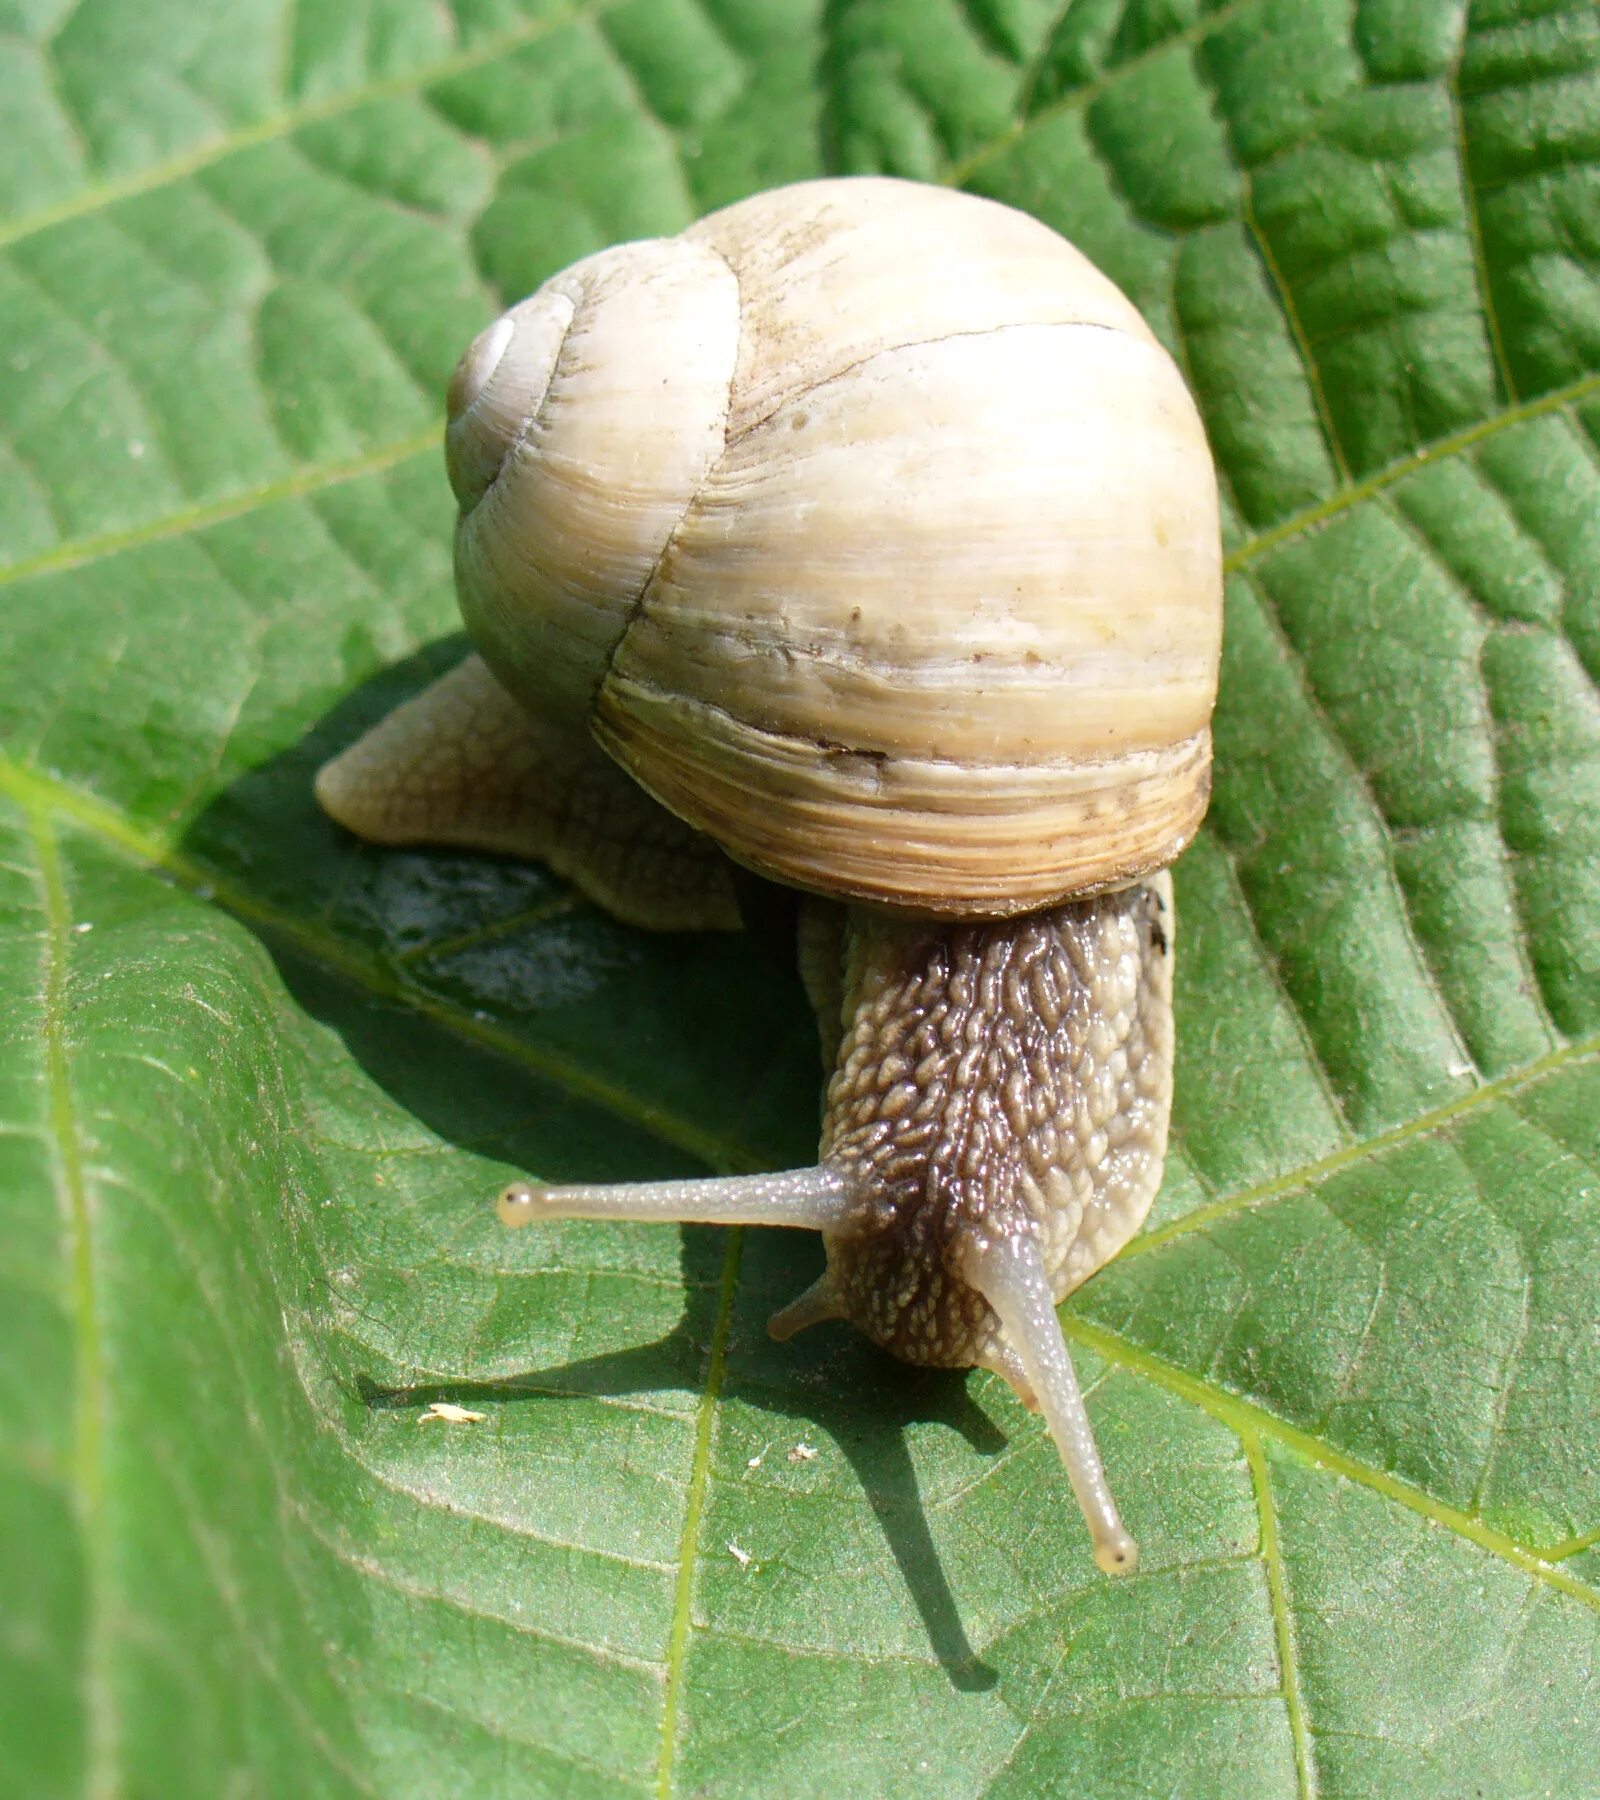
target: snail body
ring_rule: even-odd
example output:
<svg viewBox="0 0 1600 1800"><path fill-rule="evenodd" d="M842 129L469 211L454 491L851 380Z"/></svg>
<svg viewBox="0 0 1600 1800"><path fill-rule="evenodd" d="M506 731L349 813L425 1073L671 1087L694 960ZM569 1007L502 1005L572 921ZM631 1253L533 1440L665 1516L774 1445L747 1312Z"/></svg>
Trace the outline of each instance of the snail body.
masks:
<svg viewBox="0 0 1600 1800"><path fill-rule="evenodd" d="M1170 1104L1172 903L1168 869L1205 810L1220 631L1220 556L1215 479L1201 424L1177 370L1126 298L1073 248L1034 220L991 202L914 184L862 178L782 188L713 214L676 238L615 247L563 271L474 340L451 383L447 460L458 503L456 585L476 655L321 771L317 793L331 815L376 841L459 843L545 857L616 915L644 925L728 927L738 922L726 856L803 892L801 961L833 1068L818 1166L779 1175L605 1188L514 1186L500 1201L507 1223L560 1215L789 1224L822 1230L829 1264L818 1284L771 1321L775 1336L841 1316L908 1361L994 1368L1047 1417L1106 1569L1129 1568L1136 1554L1106 1487L1053 1306L1137 1230L1159 1184Z"/></svg>

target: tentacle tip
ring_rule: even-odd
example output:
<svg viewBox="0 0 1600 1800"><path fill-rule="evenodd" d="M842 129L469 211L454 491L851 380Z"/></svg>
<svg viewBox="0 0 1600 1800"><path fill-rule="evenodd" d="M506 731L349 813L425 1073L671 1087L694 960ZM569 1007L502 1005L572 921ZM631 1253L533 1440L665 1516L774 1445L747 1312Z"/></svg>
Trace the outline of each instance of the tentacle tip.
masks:
<svg viewBox="0 0 1600 1800"><path fill-rule="evenodd" d="M1132 1574L1137 1569L1139 1558L1138 1544L1127 1532L1120 1530L1097 1540L1094 1547L1094 1560L1103 1573L1113 1576Z"/></svg>
<svg viewBox="0 0 1600 1800"><path fill-rule="evenodd" d="M812 1325L845 1316L844 1309L828 1275L824 1275L792 1302L769 1316L766 1326L769 1338L782 1343Z"/></svg>
<svg viewBox="0 0 1600 1800"><path fill-rule="evenodd" d="M496 1201L496 1211L500 1224L514 1230L528 1224L545 1211L541 1203L547 1190L535 1184L527 1183L512 1183L502 1190Z"/></svg>
<svg viewBox="0 0 1600 1800"><path fill-rule="evenodd" d="M770 1340L780 1343L788 1341L803 1326L794 1322L791 1316L792 1309L785 1308L771 1314L766 1321L766 1331Z"/></svg>

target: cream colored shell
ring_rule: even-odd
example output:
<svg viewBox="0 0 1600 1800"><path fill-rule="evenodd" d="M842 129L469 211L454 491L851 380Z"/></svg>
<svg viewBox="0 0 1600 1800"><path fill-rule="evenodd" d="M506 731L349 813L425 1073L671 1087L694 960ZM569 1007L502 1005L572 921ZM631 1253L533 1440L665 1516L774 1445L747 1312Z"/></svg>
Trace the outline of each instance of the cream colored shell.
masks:
<svg viewBox="0 0 1600 1800"><path fill-rule="evenodd" d="M469 631L502 680L531 707L591 728L601 744L662 802L764 874L825 893L949 914L1004 915L1117 884L1170 862L1192 836L1205 806L1222 615L1216 482L1202 427L1179 373L1133 307L1079 252L1035 220L996 203L912 183L861 178L780 188L712 215L674 239L624 245L574 265L489 328L469 350L453 384L448 455L460 502L456 575Z"/></svg>

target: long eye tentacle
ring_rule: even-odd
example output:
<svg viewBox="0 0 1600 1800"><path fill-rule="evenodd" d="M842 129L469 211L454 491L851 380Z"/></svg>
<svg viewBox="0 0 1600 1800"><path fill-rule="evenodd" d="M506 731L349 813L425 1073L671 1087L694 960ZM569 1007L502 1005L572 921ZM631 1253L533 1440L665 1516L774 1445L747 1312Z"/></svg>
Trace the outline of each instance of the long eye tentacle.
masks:
<svg viewBox="0 0 1600 1800"><path fill-rule="evenodd" d="M510 1184L498 1198L498 1217L508 1227L519 1227L545 1217L741 1225L774 1225L833 1232L843 1229L857 1204L847 1175L825 1164L808 1168L743 1176L618 1184L576 1185Z"/></svg>
<svg viewBox="0 0 1600 1800"><path fill-rule="evenodd" d="M1037 1240L1031 1231L1013 1231L961 1248L963 1277L984 1296L1000 1320L1008 1349L1013 1351L1058 1449L1092 1538L1096 1564L1107 1574L1130 1573L1137 1564L1137 1545L1124 1526L1108 1484L1068 1349L1064 1340Z"/></svg>

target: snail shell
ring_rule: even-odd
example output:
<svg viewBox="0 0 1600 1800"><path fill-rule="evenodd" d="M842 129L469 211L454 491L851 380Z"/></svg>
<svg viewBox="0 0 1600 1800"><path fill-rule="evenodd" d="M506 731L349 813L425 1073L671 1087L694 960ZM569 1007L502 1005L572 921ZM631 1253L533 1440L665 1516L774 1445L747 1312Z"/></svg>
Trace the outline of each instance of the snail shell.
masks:
<svg viewBox="0 0 1600 1800"><path fill-rule="evenodd" d="M579 722L658 800L760 873L821 893L953 916L1001 916L1115 886L1172 861L1205 811L1220 632L1217 488L1203 429L1178 371L1128 300L1076 250L1036 221L987 200L907 183L864 179L810 183L740 202L671 239L623 245L579 262L495 322L470 348L451 387L448 462L459 502L456 575L468 631L502 683L540 715Z"/></svg>

